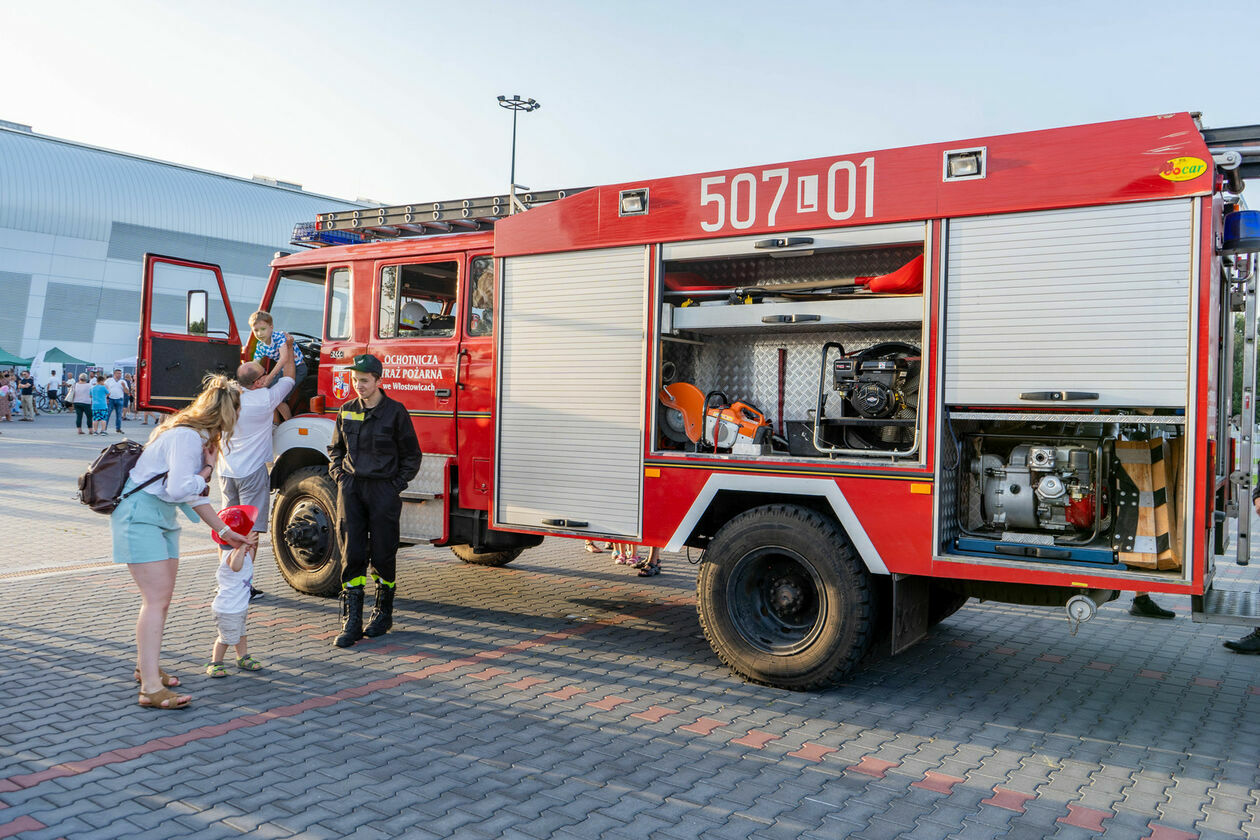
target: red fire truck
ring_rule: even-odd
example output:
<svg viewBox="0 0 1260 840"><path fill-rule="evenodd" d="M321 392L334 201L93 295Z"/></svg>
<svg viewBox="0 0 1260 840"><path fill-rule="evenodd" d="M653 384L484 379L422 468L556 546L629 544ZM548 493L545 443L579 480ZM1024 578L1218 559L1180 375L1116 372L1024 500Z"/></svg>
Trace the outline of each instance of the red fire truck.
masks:
<svg viewBox="0 0 1260 840"><path fill-rule="evenodd" d="M465 562L501 566L546 536L631 541L698 553L698 620L718 657L745 678L787 688L816 688L846 673L877 639L899 652L970 598L1058 607L1077 623L1124 590L1192 596L1196 619L1257 624L1255 595L1213 586L1213 562L1227 550L1229 519L1238 517L1237 562L1249 557L1249 471L1254 423L1255 289L1252 252L1260 249L1260 223L1241 203L1242 179L1260 173L1260 128L1204 129L1196 114L1181 113L576 190L327 214L295 237L310 250L275 258L261 306L298 338L311 373L292 398L297 416L276 428L271 539L281 573L300 592L335 593L340 569L326 450L338 405L353 396L345 363L365 351L383 359L385 389L410 410L424 454L422 471L403 493L403 540L449 547ZM168 411L186 403L206 370L233 370L243 347L218 267L173 257L147 255L138 388L142 407ZM1242 405L1232 405L1230 375L1236 352L1246 357ZM1234 312L1245 311L1244 347L1234 346Z"/></svg>

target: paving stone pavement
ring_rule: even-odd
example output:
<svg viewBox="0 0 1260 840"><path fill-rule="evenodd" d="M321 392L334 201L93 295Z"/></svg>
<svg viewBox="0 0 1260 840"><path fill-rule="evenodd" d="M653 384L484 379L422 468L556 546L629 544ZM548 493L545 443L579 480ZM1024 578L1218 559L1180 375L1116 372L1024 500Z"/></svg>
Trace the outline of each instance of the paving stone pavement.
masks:
<svg viewBox="0 0 1260 840"><path fill-rule="evenodd" d="M1260 838L1260 658L1233 656L1219 645L1238 630L1190 623L1187 603L1159 599L1179 612L1173 622L1128 617L1126 596L1073 635L1059 611L971 602L910 651L895 658L871 656L841 687L806 695L749 685L722 668L700 635L694 604L695 569L681 555L666 555L664 574L645 580L570 541L550 540L501 570L464 565L442 548L410 548L401 553L397 625L391 634L344 651L331 647L337 604L289 591L265 550L257 562L259 584L269 593L251 608L249 642L267 669L213 681L199 673L215 633L209 609L214 562L206 537L190 527L166 637L164 666L184 678L194 706L176 713L135 707L132 631L138 597L126 570L107 565L7 578L0 600L7 627L0 648L0 838L196 837L621 839L846 838ZM24 455L7 425L0 440L0 508L44 505L49 521L77 521L77 510L58 510L56 479L37 495L14 489L51 471L38 445ZM82 520L87 536L57 535L44 551L56 561L61 542L105 538L104 518Z"/></svg>

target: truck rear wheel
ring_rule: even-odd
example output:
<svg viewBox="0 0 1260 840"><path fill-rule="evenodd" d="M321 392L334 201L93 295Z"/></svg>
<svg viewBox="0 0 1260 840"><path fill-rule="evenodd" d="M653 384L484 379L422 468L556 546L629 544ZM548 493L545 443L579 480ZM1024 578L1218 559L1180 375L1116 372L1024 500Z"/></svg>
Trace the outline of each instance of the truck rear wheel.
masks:
<svg viewBox="0 0 1260 840"><path fill-rule="evenodd" d="M484 566L499 567L506 565L519 556L524 549L520 548L501 551L479 553L475 551L471 545L455 545L450 547L454 554L465 563Z"/></svg>
<svg viewBox="0 0 1260 840"><path fill-rule="evenodd" d="M873 629L871 581L847 537L837 523L814 511L793 505L771 505L747 511L724 525L711 540L697 579L698 612L702 629L714 652L733 671L755 682L792 690L811 690L829 685L852 669L869 648Z"/></svg>
<svg viewBox="0 0 1260 840"><path fill-rule="evenodd" d="M336 486L323 466L312 466L296 470L286 478L277 496L271 518L270 535L277 566L288 584L299 592L323 596L333 596L340 591L343 562L336 538Z"/></svg>

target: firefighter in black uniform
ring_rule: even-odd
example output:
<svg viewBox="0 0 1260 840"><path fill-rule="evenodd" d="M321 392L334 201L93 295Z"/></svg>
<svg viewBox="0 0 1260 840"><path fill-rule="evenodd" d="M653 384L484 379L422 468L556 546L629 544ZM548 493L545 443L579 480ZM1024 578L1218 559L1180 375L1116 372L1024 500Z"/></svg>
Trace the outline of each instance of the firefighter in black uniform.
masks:
<svg viewBox="0 0 1260 840"><path fill-rule="evenodd" d="M417 473L421 463L421 450L407 410L381 390L382 363L374 355L357 355L350 369L358 398L341 406L328 450L330 458L329 475L337 484L338 525L337 534L344 563L341 595L343 627L333 644L347 648L364 636L381 636L391 628L396 579L396 555L399 539L401 504L400 493ZM376 585L375 602L368 626L364 629L362 617L369 560Z"/></svg>

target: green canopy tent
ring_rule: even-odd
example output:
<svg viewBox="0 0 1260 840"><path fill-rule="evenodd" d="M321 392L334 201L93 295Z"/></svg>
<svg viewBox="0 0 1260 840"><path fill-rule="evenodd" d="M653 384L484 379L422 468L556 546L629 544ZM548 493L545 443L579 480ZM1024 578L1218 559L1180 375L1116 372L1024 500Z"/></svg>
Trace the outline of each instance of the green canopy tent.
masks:
<svg viewBox="0 0 1260 840"><path fill-rule="evenodd" d="M56 347L44 352L43 363L48 364L91 366L91 363L77 358L63 351Z"/></svg>
<svg viewBox="0 0 1260 840"><path fill-rule="evenodd" d="M23 358L10 353L0 348L0 368L29 368L33 360L30 358Z"/></svg>
<svg viewBox="0 0 1260 840"><path fill-rule="evenodd" d="M80 374L94 367L93 363L79 359L54 346L43 354L42 364L49 366L55 366L62 371L58 379L68 376L75 378Z"/></svg>

